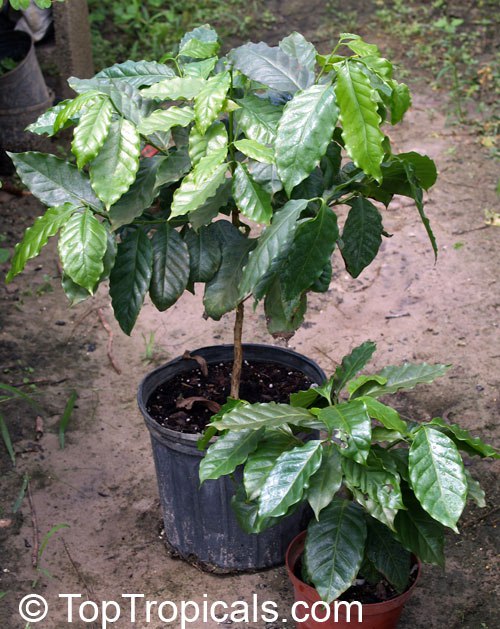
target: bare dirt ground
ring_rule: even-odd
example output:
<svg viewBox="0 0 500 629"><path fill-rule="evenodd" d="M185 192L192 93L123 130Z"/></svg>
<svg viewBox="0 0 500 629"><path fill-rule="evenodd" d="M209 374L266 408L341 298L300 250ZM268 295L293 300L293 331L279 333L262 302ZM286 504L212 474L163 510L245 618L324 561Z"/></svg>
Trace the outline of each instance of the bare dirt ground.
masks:
<svg viewBox="0 0 500 629"><path fill-rule="evenodd" d="M16 385L31 381L22 389L34 395L43 408L39 412L19 403L2 406L18 458L14 469L0 442L0 519L13 519L13 523L0 529L0 592L7 592L0 602L0 628L25 628L16 608L21 597L34 591L46 597L51 610L39 627L57 629L67 625L67 605L59 593L79 593L83 600L119 600L122 593L142 593L146 600L207 601L268 600L277 602L281 618L290 620L291 592L283 567L253 575L222 577L205 574L184 563L169 558L159 536L160 514L148 433L136 407L135 396L139 381L151 367L202 345L231 341L232 319L226 316L220 323L203 321L200 296L187 296L161 316L147 304L130 339L118 331L104 290L92 300L69 310L60 286L54 243L9 286L0 285L0 361L2 382ZM440 248L437 265L415 209L403 198L384 214L384 228L394 236L386 240L377 261L356 281L347 277L339 260L329 293L312 298L306 323L289 345L313 358L329 373L350 348L370 338L379 345L373 368L406 360L451 363L455 366L441 381L398 397L399 410L419 420L442 415L499 447L500 375L499 293L500 229L484 224L484 210L498 210L496 164L482 153L475 136L465 128L447 126L442 96L419 84L408 120L390 134L396 151L415 150L429 154L437 163L441 175L426 204ZM448 535L446 572L428 566L403 615L401 629L498 627L496 558L498 550L498 464L471 459L467 465L487 491L487 508L468 507L459 536ZM31 196L17 198L0 191L0 232L8 237L4 246L12 246L42 208ZM293 29L318 32L320 17L310 18L295 5L274 28L271 39ZM32 567L34 516L41 537L56 524L68 524L51 538L43 554L41 566L49 575ZM66 447L60 450L57 432L62 411L72 389L79 397L66 434ZM246 341L269 342L261 311L247 313ZM30 474L31 505L26 497L15 517L10 514L25 473ZM141 610L134 625L126 617L110 627L180 627L179 623L146 622ZM121 374L115 372L107 355L108 335L98 310L113 330L113 355ZM287 623L232 623L235 629L278 629ZM146 342L154 335L154 358L146 362ZM43 417L43 434L36 439L36 415ZM84 623L73 617L75 627L101 627L101 622ZM212 629L221 625L197 622L192 627Z"/></svg>

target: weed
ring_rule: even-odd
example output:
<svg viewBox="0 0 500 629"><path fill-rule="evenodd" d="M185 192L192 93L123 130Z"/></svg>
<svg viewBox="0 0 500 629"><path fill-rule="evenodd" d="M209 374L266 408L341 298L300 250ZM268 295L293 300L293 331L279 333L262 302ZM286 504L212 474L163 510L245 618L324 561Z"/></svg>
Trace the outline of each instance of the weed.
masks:
<svg viewBox="0 0 500 629"><path fill-rule="evenodd" d="M8 402L15 398L20 398L36 408L40 408L33 398L14 387L0 382L0 389L3 393L0 397L0 403ZM8 428L4 418L2 414L0 414L0 432L5 447L14 466L16 462L16 457Z"/></svg>
<svg viewBox="0 0 500 629"><path fill-rule="evenodd" d="M44 536L41 542L37 558L37 572L41 575L47 576L48 578L52 578L51 573L41 565L43 555L47 547L49 542L54 535L59 531L64 528L71 528L68 524L64 523L60 523L53 526ZM35 588L39 580L40 576L37 576L32 583L32 588Z"/></svg>
<svg viewBox="0 0 500 629"><path fill-rule="evenodd" d="M20 491L12 508L12 513L15 514L20 508L26 494L29 482L29 475L24 473L23 482Z"/></svg>
<svg viewBox="0 0 500 629"><path fill-rule="evenodd" d="M76 391L72 391L69 398L67 402L59 424L59 440L60 448L64 450L65 444L65 433L72 415L75 403L78 398Z"/></svg>

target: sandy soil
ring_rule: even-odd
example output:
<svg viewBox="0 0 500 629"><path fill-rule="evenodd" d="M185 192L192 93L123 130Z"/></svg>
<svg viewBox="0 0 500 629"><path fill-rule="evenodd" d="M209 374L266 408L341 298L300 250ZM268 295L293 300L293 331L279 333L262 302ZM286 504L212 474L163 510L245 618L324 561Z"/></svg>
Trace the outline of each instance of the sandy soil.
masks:
<svg viewBox="0 0 500 629"><path fill-rule="evenodd" d="M0 285L0 361L3 382L14 384L31 381L42 412L17 403L2 407L18 455L14 469L0 444L0 518L8 519L26 472L30 475L32 507L26 497L12 524L0 529L0 592L8 592L0 602L0 628L26 627L17 612L18 601L32 591L45 596L51 608L40 628L58 629L66 625L67 604L57 594L80 593L83 600L119 600L122 593L140 593L150 600L237 600L272 600L279 604L280 616L290 621L291 589L282 568L251 575L217 578L169 557L159 536L160 512L148 434L135 404L135 393L140 379L153 367L190 349L231 340L232 317L216 322L203 321L200 297L188 295L162 316L147 304L130 339L118 331L104 290L91 301L69 310L60 286L54 246L48 246L42 257L8 287ZM415 150L429 154L438 164L440 177L426 204L440 246L437 265L415 209L403 198L384 214L384 226L394 237L386 240L377 261L356 281L345 275L339 257L329 293L312 298L306 323L289 345L317 360L328 373L354 345L371 338L378 346L374 368L407 360L451 363L455 366L442 381L397 397L400 410L420 420L443 415L499 446L498 416L500 408L499 289L499 229L484 224L484 210L495 208L496 167L480 150L476 137L464 129L447 126L441 97L420 86L407 121L390 134L396 150ZM446 572L427 566L399 626L415 629L498 626L495 605L498 501L497 464L470 459L469 468L487 491L487 508L468 507L459 536L448 536ZM0 192L1 232L11 247L42 208L29 195L19 199ZM40 563L46 573L32 569L34 514L41 537L56 524L67 523L49 542ZM78 401L66 435L66 447L60 450L57 432L61 413L72 389L78 392ZM245 340L269 343L261 310L247 314ZM148 624L140 612L135 624L122 619L110 627L180 627L178 622L163 626L157 619ZM104 317L113 330L113 355L121 374L115 372L106 354L109 337L100 317ZM286 623L232 623L234 629L277 629ZM274 28L299 28L304 17L296 13ZM154 335L154 359L145 361L145 341ZM43 417L43 435L36 439L35 416ZM74 627L100 627L101 623L82 623L75 618ZM189 626L211 629L221 625L197 622Z"/></svg>

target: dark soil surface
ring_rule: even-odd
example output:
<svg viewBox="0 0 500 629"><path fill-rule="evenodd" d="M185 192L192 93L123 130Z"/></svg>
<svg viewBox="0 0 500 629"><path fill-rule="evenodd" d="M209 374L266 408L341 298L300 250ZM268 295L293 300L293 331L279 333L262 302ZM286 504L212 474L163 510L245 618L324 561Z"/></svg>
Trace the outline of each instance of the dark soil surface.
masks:
<svg viewBox="0 0 500 629"><path fill-rule="evenodd" d="M198 433L203 431L213 415L226 401L230 394L231 363L220 363L208 366L208 376L204 376L201 369L179 375L156 389L148 400L147 409L151 416L162 425L179 432ZM285 403L289 401L290 394L302 390L308 389L313 382L299 371L289 369L277 364L253 363L245 360L242 369L242 375L239 398L251 403L262 402L276 402Z"/></svg>

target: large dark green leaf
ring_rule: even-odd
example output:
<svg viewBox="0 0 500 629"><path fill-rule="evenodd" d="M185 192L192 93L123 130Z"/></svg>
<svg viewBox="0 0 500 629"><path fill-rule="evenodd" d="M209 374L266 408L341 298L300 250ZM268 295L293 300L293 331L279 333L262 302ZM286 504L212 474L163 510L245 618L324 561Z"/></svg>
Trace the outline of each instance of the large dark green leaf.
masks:
<svg viewBox="0 0 500 629"><path fill-rule="evenodd" d="M153 253L151 242L145 233L140 229L131 230L118 246L115 264L110 275L110 293L115 316L121 328L126 334L130 334L135 324L146 294L149 288L152 273Z"/></svg>
<svg viewBox="0 0 500 629"><path fill-rule="evenodd" d="M319 518L320 512L330 504L341 485L343 475L341 463L341 456L337 446L331 444L323 448L322 463L314 475L309 478L309 487L306 494L306 497L314 512L317 520Z"/></svg>
<svg viewBox="0 0 500 629"><path fill-rule="evenodd" d="M156 187L160 187L178 181L190 170L191 164L187 150L180 149L182 150L172 150L165 159L161 160L158 169L156 181Z"/></svg>
<svg viewBox="0 0 500 629"><path fill-rule="evenodd" d="M329 604L349 588L357 575L363 559L365 542L367 533L365 520L361 509L349 500L334 499L332 503L321 512L319 521L312 521L308 528L305 546L304 559L306 570L311 577L314 585L321 598Z"/></svg>
<svg viewBox="0 0 500 629"><path fill-rule="evenodd" d="M258 513L258 505L257 501L248 500L243 486L239 485L234 496L231 498L231 505L234 511L238 523L242 530L248 534L258 534L277 523L280 518L261 518Z"/></svg>
<svg viewBox="0 0 500 629"><path fill-rule="evenodd" d="M291 301L313 285L323 272L325 265L329 262L339 235L337 224L337 218L330 208L323 204L320 208L315 218L301 222L296 231L290 248L288 252L287 261L280 276L284 298Z"/></svg>
<svg viewBox="0 0 500 629"><path fill-rule="evenodd" d="M496 450L491 446L483 442L480 438L474 437L466 430L463 429L456 424L449 424L445 422L440 418L433 418L429 425L438 427L453 440L458 448L464 450L470 455L478 455L484 457L491 457L496 459L500 458L500 456Z"/></svg>
<svg viewBox="0 0 500 629"><path fill-rule="evenodd" d="M380 129L381 119L378 113L378 106L376 93L362 69L357 65L346 60L337 66L337 81L335 90L339 107L343 130L342 135L348 155L364 172L380 182L382 178L380 165L384 156L383 142L384 136Z"/></svg>
<svg viewBox="0 0 500 629"><path fill-rule="evenodd" d="M411 166L414 175L417 179L419 184L424 190L428 190L436 182L437 176L437 172L435 164L428 156L419 154L415 152L409 152L396 155L382 165L383 181L383 188L392 193L412 197L413 195L404 165Z"/></svg>
<svg viewBox="0 0 500 629"><path fill-rule="evenodd" d="M400 593L406 589L410 575L411 561L410 553L404 549L387 527L373 518L369 518L367 529L368 533L366 547L366 554L368 558L374 566L396 589Z"/></svg>
<svg viewBox="0 0 500 629"><path fill-rule="evenodd" d="M247 137L264 144L272 144L275 140L278 124L282 114L282 107L271 103L268 99L262 98L251 94L236 101L240 106L235 115L239 125Z"/></svg>
<svg viewBox="0 0 500 629"><path fill-rule="evenodd" d="M238 163L233 176L233 197L240 211L248 218L258 223L268 224L271 219L273 211L271 203L271 196L257 183L253 179L249 173L245 164Z"/></svg>
<svg viewBox="0 0 500 629"><path fill-rule="evenodd" d="M305 313L307 308L307 295L304 293L288 301L283 295L282 287L279 275L276 275L270 284L265 289L264 309L266 317L266 322L269 333L275 337L289 337L298 329L303 322Z"/></svg>
<svg viewBox="0 0 500 629"><path fill-rule="evenodd" d="M61 206L68 202L77 207L88 205L96 209L102 209L102 204L92 190L88 177L74 166L59 158L52 155L35 152L13 154L8 153L14 163L18 174L22 181L38 199L48 206Z"/></svg>
<svg viewBox="0 0 500 629"><path fill-rule="evenodd" d="M383 226L380 212L372 203L363 197L358 197L349 203L351 207L343 229L341 253L348 271L352 277L358 277L362 270L370 264L376 256L382 241Z"/></svg>
<svg viewBox="0 0 500 629"><path fill-rule="evenodd" d="M16 245L9 272L6 277L6 283L10 282L15 276L23 270L28 260L36 257L47 243L49 238L55 235L59 230L69 219L71 214L75 212L75 207L69 203L61 206L49 208L42 216L37 218L32 226L25 231L22 241Z"/></svg>
<svg viewBox="0 0 500 629"><path fill-rule="evenodd" d="M112 123L105 141L99 153L90 166L90 178L93 189L108 209L128 190L135 179L139 167L140 147L140 138L135 126L125 119L121 118Z"/></svg>
<svg viewBox="0 0 500 629"><path fill-rule="evenodd" d="M203 226L196 232L191 229L186 232L184 239L187 245L189 253L190 273L189 282L208 282L213 278L220 265L222 257L222 252L219 240L213 229L214 228Z"/></svg>
<svg viewBox="0 0 500 629"><path fill-rule="evenodd" d="M264 433L264 429L256 430L248 430L233 432L229 432L217 439L208 449L200 464L199 473L200 482L202 483L207 480L212 479L217 479L224 475L230 474L235 470L237 466L245 462L249 454L255 450Z"/></svg>
<svg viewBox="0 0 500 629"><path fill-rule="evenodd" d="M444 567L444 527L430 516L422 507L410 489L403 484L403 499L406 509L398 511L395 521L395 526L399 540L406 549L413 553L422 561Z"/></svg>
<svg viewBox="0 0 500 629"><path fill-rule="evenodd" d="M326 151L331 139L338 115L338 110L333 89L330 85L314 85L296 94L293 99L286 104L277 132L275 148L277 169L286 190L289 196L293 188L306 178L318 164Z"/></svg>
<svg viewBox="0 0 500 629"><path fill-rule="evenodd" d="M343 455L361 463L365 462L370 448L371 438L371 421L364 403L355 400L350 402L339 404L322 409L319 413L318 418L325 426L347 445L342 451Z"/></svg>
<svg viewBox="0 0 500 629"><path fill-rule="evenodd" d="M151 299L158 310L163 311L173 305L182 294L187 285L190 271L188 250L186 244L176 230L167 223L162 223L157 229L152 239L153 257L153 265L150 289Z"/></svg>
<svg viewBox="0 0 500 629"><path fill-rule="evenodd" d="M255 244L254 240L245 237L228 221L222 220L214 223L213 231L219 241L222 253L222 259L216 274L206 285L203 301L206 313L213 319L218 320L226 313L234 309L240 301L239 285L247 258L250 250Z"/></svg>
<svg viewBox="0 0 500 629"><path fill-rule="evenodd" d="M219 420L215 424L218 429L243 430L250 428L257 430L263 426L269 428L281 426L288 423L296 425L300 425L314 419L313 415L305 409L292 407L286 404L272 403L262 403L241 405L227 413Z"/></svg>
<svg viewBox="0 0 500 629"><path fill-rule="evenodd" d="M318 469L321 464L322 454L322 442L318 440L311 440L305 444L284 452L279 456L261 488L259 500L259 516L264 517L277 517L285 514L291 506L299 502L309 486L309 479Z"/></svg>
<svg viewBox="0 0 500 629"><path fill-rule="evenodd" d="M461 515L466 502L467 490L467 482L461 457L453 441L443 433L431 427L422 426L417 432L410 449L409 458L409 467L411 487L424 509L436 520L458 532L456 524Z"/></svg>
<svg viewBox="0 0 500 629"><path fill-rule="evenodd" d="M248 263L245 268L240 288L242 297L251 293L259 281L270 269L273 260L279 256L281 252L287 248L297 227L297 222L301 213L307 206L308 200L291 200L280 211L275 213L271 225L265 229L259 239L257 248L250 254Z"/></svg>
<svg viewBox="0 0 500 629"><path fill-rule="evenodd" d="M248 456L244 469L244 486L249 500L254 500L260 495L260 491L267 477L274 466L279 455L297 445L297 439L290 433L279 430L267 430L264 437L260 442L256 450Z"/></svg>
<svg viewBox="0 0 500 629"><path fill-rule="evenodd" d="M148 85L154 84L167 78L172 78L176 76L174 71L169 67L154 61L133 61L129 60L122 63L118 63L110 67L104 69L95 75L95 79L107 79L112 83L118 83L122 82L127 83L137 88Z"/></svg>
<svg viewBox="0 0 500 629"><path fill-rule="evenodd" d="M235 49L229 55L234 67L247 77L278 91L294 93L299 90L309 87L314 81L314 74L309 70L301 65L297 59L288 55L278 47L270 47L261 41L259 44L249 43Z"/></svg>
<svg viewBox="0 0 500 629"><path fill-rule="evenodd" d="M82 212L75 212L65 224L61 232L58 245L59 254L64 271L75 283L92 293L104 270L103 260L107 247L107 231L103 224L98 221L90 210L86 209Z"/></svg>

